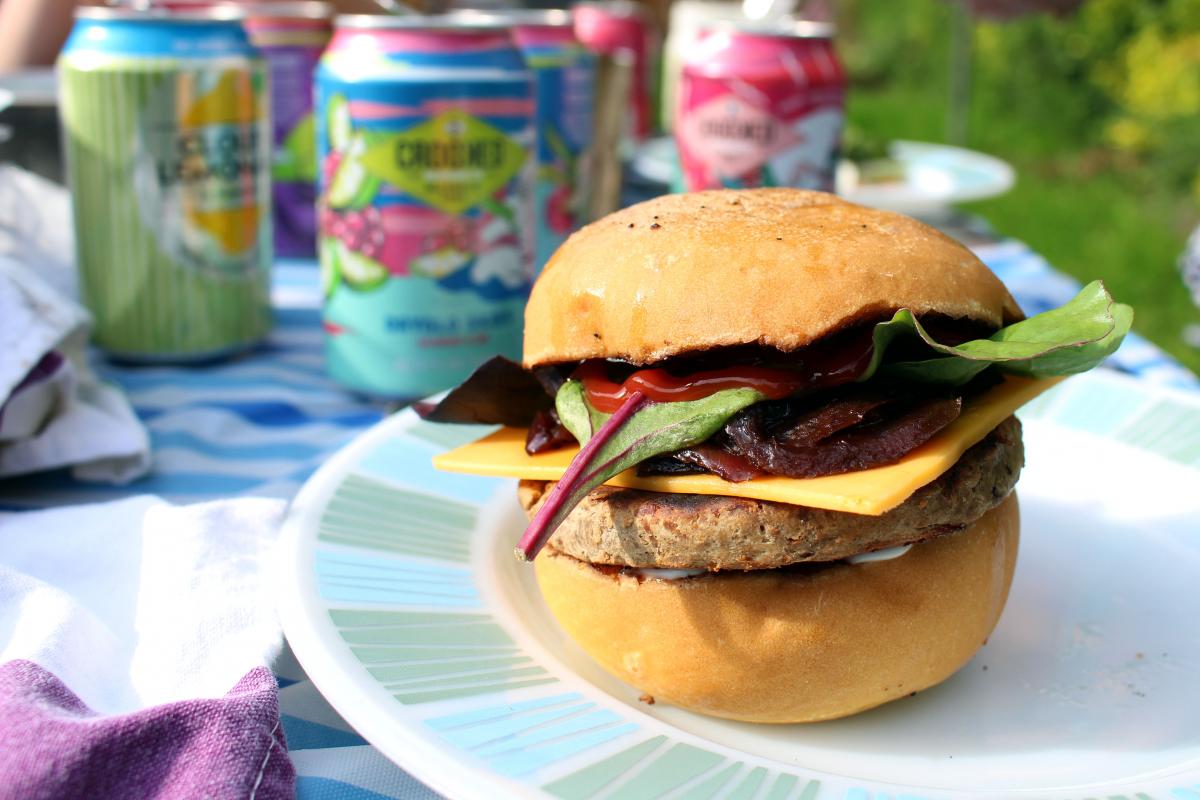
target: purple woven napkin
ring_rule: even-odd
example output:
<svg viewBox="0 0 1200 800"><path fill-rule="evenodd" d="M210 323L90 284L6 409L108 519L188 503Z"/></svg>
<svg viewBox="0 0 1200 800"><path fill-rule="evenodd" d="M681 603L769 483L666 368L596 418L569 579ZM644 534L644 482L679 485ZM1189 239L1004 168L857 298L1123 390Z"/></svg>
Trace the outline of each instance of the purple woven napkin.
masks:
<svg viewBox="0 0 1200 800"><path fill-rule="evenodd" d="M280 723L276 683L268 668L253 668L223 698L187 700L159 705L131 713L108 716L97 715L54 675L31 661L17 659L0 665L0 799L29 800L140 798L147 800L204 799L271 800L294 797L295 777Z"/></svg>

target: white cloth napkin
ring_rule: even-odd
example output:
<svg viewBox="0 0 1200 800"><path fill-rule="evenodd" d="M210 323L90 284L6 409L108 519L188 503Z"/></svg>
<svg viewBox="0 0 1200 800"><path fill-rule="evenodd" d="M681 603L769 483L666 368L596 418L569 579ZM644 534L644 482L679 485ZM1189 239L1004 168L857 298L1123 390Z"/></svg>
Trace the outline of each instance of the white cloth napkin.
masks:
<svg viewBox="0 0 1200 800"><path fill-rule="evenodd" d="M0 477L70 466L78 479L124 483L146 473L150 463L149 438L120 389L98 382L87 363L86 345L89 316L73 299L74 282L71 223L65 189L13 167L0 166ZM25 382L26 376L51 352L63 357L37 381Z"/></svg>
<svg viewBox="0 0 1200 800"><path fill-rule="evenodd" d="M250 498L174 507L148 495L115 502L34 512L0 514L0 664L19 657L33 661L55 674L91 708L102 714L124 713L176 700L223 696L252 668L269 664L283 644L270 578L273 551L284 507L282 500Z"/></svg>

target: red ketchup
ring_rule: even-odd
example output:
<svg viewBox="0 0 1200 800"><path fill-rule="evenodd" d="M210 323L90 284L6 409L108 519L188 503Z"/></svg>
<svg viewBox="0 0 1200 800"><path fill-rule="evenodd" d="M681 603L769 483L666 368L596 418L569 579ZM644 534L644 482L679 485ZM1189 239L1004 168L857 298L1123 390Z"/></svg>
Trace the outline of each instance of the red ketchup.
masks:
<svg viewBox="0 0 1200 800"><path fill-rule="evenodd" d="M695 373L685 376L675 376L660 368L643 369L635 372L619 384L608 379L604 363L599 361L589 361L580 366L572 376L582 381L589 401L596 410L605 413L614 413L633 391L640 391L654 402L672 402L698 400L726 389L747 387L757 390L768 399L780 399L794 393L806 385L805 377L793 371L751 366L732 367Z"/></svg>
<svg viewBox="0 0 1200 800"><path fill-rule="evenodd" d="M810 348L805 362L797 370L741 365L676 376L661 368L648 368L633 372L620 384L609 379L605 360L592 360L582 363L571 376L583 383L588 400L597 411L610 414L616 411L633 391L641 391L651 402L670 402L698 400L723 390L734 388L751 388L761 393L765 399L781 399L801 392L830 387L855 380L867 368L872 352L871 329L865 328L839 340Z"/></svg>

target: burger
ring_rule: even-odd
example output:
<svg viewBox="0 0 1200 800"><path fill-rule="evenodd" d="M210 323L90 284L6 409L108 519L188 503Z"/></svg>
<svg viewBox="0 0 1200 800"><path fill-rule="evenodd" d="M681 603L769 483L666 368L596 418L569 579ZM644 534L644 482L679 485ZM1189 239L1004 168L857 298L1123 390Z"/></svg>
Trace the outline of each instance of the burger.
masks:
<svg viewBox="0 0 1200 800"><path fill-rule="evenodd" d="M565 632L603 668L656 701L723 718L768 723L812 722L849 715L934 686L962 667L993 632L1012 582L1019 541L1017 481L1023 462L1021 427L1012 412L1065 375L1091 368L1117 347L1133 316L1096 281L1064 307L1027 319L1001 282L964 246L914 219L849 203L827 194L786 188L672 194L624 209L579 230L556 252L535 285L526 310L523 362L493 361L421 414L441 421L500 423L500 430L436 459L440 469L514 477L530 523L517 545L518 558L531 561L546 604Z"/></svg>

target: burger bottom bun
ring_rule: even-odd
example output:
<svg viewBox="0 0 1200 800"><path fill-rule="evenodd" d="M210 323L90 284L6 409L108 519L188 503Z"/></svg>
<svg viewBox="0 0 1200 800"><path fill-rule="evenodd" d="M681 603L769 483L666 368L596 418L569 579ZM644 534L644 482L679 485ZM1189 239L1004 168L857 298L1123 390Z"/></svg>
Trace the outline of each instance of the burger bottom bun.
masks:
<svg viewBox="0 0 1200 800"><path fill-rule="evenodd" d="M899 558L862 564L720 573L674 581L608 573L548 547L535 561L537 579L550 610L567 633L608 672L660 701L709 715L752 722L787 723L827 720L853 714L938 684L964 665L991 634L1003 609L1014 570L1019 538L1018 504L1015 493L959 533L921 543Z"/></svg>

